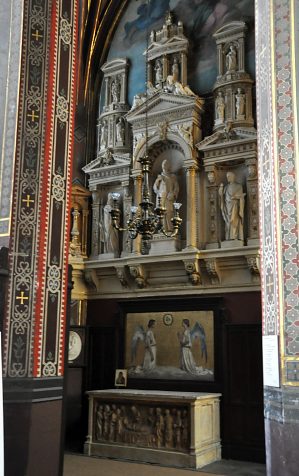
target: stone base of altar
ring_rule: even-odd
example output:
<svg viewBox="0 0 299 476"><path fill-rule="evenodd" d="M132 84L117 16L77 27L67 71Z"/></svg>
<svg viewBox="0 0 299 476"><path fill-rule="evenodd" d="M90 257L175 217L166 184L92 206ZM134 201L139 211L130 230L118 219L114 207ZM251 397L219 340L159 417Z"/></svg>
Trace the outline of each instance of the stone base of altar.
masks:
<svg viewBox="0 0 299 476"><path fill-rule="evenodd" d="M92 456L100 456L180 467L200 468L213 462L221 459L221 453L219 419L219 394L180 392L170 392L127 390L104 390L89 392L89 432L85 446L85 454Z"/></svg>

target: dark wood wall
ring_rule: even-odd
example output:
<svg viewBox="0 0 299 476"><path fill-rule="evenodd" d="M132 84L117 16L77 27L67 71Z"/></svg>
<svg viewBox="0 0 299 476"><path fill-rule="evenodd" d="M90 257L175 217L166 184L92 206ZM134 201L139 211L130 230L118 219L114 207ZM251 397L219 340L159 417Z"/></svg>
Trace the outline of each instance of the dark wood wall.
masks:
<svg viewBox="0 0 299 476"><path fill-rule="evenodd" d="M68 449L81 451L87 431L87 398L84 392L93 389L114 388L114 369L124 366L124 316L128 311L149 312L153 310L209 309L212 307L215 311L215 382L182 382L138 380L128 380L128 387L137 388L221 392L221 424L222 456L227 458L263 462L265 457L264 440L262 363L262 339L260 293L236 293L200 298L194 297L142 300L126 302L106 301L89 301L88 306L87 326L88 330L86 365L80 368L70 368L68 374L68 403L66 445Z"/></svg>

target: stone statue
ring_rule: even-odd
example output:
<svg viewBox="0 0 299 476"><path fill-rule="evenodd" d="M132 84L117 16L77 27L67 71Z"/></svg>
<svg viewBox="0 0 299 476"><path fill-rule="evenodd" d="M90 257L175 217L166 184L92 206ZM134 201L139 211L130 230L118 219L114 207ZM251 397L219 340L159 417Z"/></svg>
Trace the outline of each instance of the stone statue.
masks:
<svg viewBox="0 0 299 476"><path fill-rule="evenodd" d="M163 78L162 64L159 60L156 62L155 69L155 81L156 85L158 85L162 82Z"/></svg>
<svg viewBox="0 0 299 476"><path fill-rule="evenodd" d="M225 101L223 95L224 94L220 91L219 90L215 103L216 121L220 122L224 122L225 116Z"/></svg>
<svg viewBox="0 0 299 476"><path fill-rule="evenodd" d="M226 56L226 64L227 72L236 71L237 67L237 53L236 48L232 43L229 48L229 50Z"/></svg>
<svg viewBox="0 0 299 476"><path fill-rule="evenodd" d="M125 128L124 121L123 117L119 117L119 118L116 123L116 141L122 144L124 144L125 138Z"/></svg>
<svg viewBox="0 0 299 476"><path fill-rule="evenodd" d="M118 103L120 99L120 85L118 80L116 79L112 82L111 87L112 102Z"/></svg>
<svg viewBox="0 0 299 476"><path fill-rule="evenodd" d="M101 125L101 143L100 141L101 148L103 148L107 147L108 139L108 127L107 122L105 119Z"/></svg>
<svg viewBox="0 0 299 476"><path fill-rule="evenodd" d="M237 89L236 100L236 117L244 117L245 111L245 94L243 93L241 88L239 88Z"/></svg>
<svg viewBox="0 0 299 476"><path fill-rule="evenodd" d="M101 404L98 408L97 412L96 425L96 432L97 438L98 440L102 438L103 434L103 407Z"/></svg>
<svg viewBox="0 0 299 476"><path fill-rule="evenodd" d="M180 410L177 410L174 424L175 438L175 447L177 448L181 448L181 438L182 422L183 424Z"/></svg>
<svg viewBox="0 0 299 476"><path fill-rule="evenodd" d="M175 56L173 61L172 68L172 74L174 81L179 81L179 69L178 60Z"/></svg>
<svg viewBox="0 0 299 476"><path fill-rule="evenodd" d="M245 200L242 185L235 181L235 174L232 172L227 172L227 179L228 183L225 187L223 183L221 183L219 188L220 206L225 225L225 240L244 240L244 233L243 224Z"/></svg>
<svg viewBox="0 0 299 476"><path fill-rule="evenodd" d="M103 208L103 215L100 226L101 230L101 240L104 246L104 253L113 253L116 258L119 253L119 242L118 231L113 226L112 222L112 218L110 212L113 206L113 201L112 194L108 193L107 203Z"/></svg>
<svg viewBox="0 0 299 476"><path fill-rule="evenodd" d="M175 174L171 173L170 168L170 164L166 158L162 163L162 172L157 177L154 183L153 188L156 195L156 206L164 207L166 209L165 216L165 225L166 231L170 231L172 227L171 219L173 215L173 204L177 199L179 191L179 185Z"/></svg>

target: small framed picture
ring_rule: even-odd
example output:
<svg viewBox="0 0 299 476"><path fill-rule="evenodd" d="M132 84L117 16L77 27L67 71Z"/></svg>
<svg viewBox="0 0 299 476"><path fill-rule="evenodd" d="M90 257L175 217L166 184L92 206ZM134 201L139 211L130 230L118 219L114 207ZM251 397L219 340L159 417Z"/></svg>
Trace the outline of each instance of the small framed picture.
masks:
<svg viewBox="0 0 299 476"><path fill-rule="evenodd" d="M125 369L116 369L115 374L115 386L117 387L121 386L122 387L126 387L127 385L127 370Z"/></svg>

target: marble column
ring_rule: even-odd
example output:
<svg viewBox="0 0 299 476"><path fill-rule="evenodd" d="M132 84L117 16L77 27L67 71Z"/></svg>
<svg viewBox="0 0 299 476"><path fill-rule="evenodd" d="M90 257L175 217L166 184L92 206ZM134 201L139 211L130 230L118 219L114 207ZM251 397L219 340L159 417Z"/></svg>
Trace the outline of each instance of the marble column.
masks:
<svg viewBox="0 0 299 476"><path fill-rule="evenodd" d="M100 252L99 246L100 240L99 232L100 218L100 211L99 192L95 190L96 191L92 191L92 229L91 252L91 256L94 257L98 256Z"/></svg>

